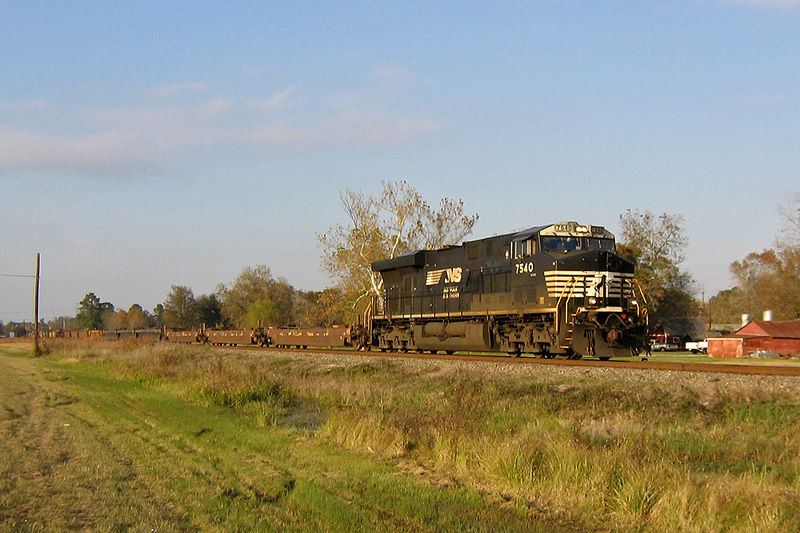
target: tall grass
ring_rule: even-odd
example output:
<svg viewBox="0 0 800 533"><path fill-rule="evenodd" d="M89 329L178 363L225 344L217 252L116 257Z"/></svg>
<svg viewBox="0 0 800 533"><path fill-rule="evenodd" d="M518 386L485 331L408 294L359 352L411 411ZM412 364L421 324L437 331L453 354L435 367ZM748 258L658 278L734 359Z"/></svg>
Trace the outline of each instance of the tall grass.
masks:
<svg viewBox="0 0 800 533"><path fill-rule="evenodd" d="M118 345L60 349L61 354L108 364L128 377L180 388L191 401L230 408L270 425L289 425L317 439L403 465L414 464L432 478L450 484L474 486L530 512L584 528L617 531L800 531L800 402L795 394L769 396L750 388L727 390L710 387L705 389L649 383L559 379L539 381L443 372L425 373L383 360L353 359L352 365L317 362L310 356L293 359L264 355L225 354L196 347L160 345L120 349Z"/></svg>

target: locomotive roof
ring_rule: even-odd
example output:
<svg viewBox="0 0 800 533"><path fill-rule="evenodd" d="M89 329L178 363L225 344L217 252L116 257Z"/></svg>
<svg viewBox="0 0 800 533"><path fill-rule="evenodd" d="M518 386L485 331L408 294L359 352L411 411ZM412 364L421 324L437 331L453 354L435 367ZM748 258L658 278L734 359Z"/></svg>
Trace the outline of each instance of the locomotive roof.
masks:
<svg viewBox="0 0 800 533"><path fill-rule="evenodd" d="M553 236L588 236L600 238L608 238L613 239L614 235L601 226L583 225L573 221L568 221L548 225L532 227L509 235L511 241L513 242L526 240L538 234Z"/></svg>
<svg viewBox="0 0 800 533"><path fill-rule="evenodd" d="M614 235L601 226L583 225L573 221L567 221L553 224L533 227L517 232L464 242L461 246L476 242L480 242L492 239L507 239L511 242L526 240L538 234L556 236L589 236L599 238L608 238L613 239ZM415 267L419 268L425 266L425 252L438 250L417 250L396 256L398 257L377 261L372 263L372 269L377 272L406 267ZM445 250L449 248L458 247L457 246L447 246L439 250Z"/></svg>

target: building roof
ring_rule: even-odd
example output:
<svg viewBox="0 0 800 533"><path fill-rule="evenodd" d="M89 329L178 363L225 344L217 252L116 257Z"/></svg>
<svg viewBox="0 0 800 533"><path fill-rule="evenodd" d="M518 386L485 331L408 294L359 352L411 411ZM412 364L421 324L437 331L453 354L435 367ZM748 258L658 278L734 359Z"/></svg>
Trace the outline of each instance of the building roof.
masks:
<svg viewBox="0 0 800 533"><path fill-rule="evenodd" d="M737 336L762 336L777 338L787 338L800 339L800 321L752 321L741 328L734 334Z"/></svg>
<svg viewBox="0 0 800 533"><path fill-rule="evenodd" d="M707 335L705 326L702 320L690 318L679 318L664 321L657 326L653 331L663 330L665 334L673 336L688 337L694 340L703 340Z"/></svg>

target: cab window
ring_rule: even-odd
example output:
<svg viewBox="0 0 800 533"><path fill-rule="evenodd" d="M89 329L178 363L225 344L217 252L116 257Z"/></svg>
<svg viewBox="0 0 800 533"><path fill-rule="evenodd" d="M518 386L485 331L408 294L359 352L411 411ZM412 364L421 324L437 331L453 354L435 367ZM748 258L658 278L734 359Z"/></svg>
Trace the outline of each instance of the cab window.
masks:
<svg viewBox="0 0 800 533"><path fill-rule="evenodd" d="M534 241L532 239L528 239L523 241L518 241L512 242L512 257L515 259L532 256L535 251Z"/></svg>
<svg viewBox="0 0 800 533"><path fill-rule="evenodd" d="M542 248L547 251L565 251L580 250L584 248L581 238L573 237L542 237Z"/></svg>
<svg viewBox="0 0 800 533"><path fill-rule="evenodd" d="M615 243L613 239L608 239L590 238L589 241L589 250L615 251Z"/></svg>

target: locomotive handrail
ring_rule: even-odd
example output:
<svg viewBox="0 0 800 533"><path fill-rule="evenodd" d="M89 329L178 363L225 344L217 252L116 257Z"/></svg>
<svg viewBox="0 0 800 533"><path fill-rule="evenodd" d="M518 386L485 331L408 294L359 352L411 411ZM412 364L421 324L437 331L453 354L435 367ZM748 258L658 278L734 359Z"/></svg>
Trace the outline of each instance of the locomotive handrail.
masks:
<svg viewBox="0 0 800 533"><path fill-rule="evenodd" d="M567 285L563 288L556 305L556 311L555 315L556 325L556 334L558 335L560 332L560 314L561 304L566 295L567 300L566 301L568 306L568 302L571 298L571 296L578 281L576 277L571 277L571 278Z"/></svg>
<svg viewBox="0 0 800 533"><path fill-rule="evenodd" d="M649 311L647 307L648 301L645 293L638 280L634 278L632 282L628 279L625 279L625 282L631 285L632 291L633 296L636 297L637 289L640 296L642 300L644 305L636 305L637 311L637 315L645 319L646 325L649 325Z"/></svg>

